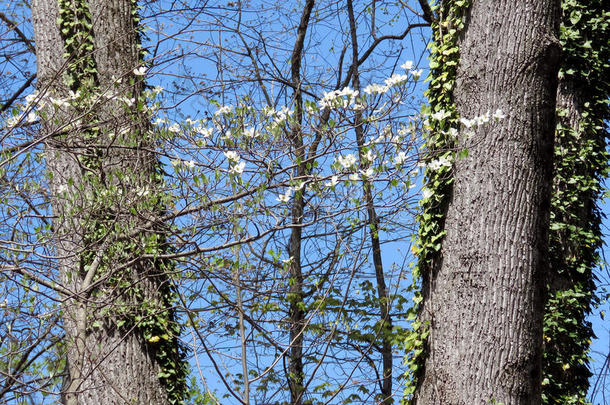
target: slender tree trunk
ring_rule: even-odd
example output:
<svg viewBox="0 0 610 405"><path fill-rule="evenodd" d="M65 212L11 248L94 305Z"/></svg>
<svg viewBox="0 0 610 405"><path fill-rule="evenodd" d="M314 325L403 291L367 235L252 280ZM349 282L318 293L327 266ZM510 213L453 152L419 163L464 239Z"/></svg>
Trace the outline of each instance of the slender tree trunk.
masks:
<svg viewBox="0 0 610 405"><path fill-rule="evenodd" d="M155 404L178 403L185 392L184 371L171 304L171 289L164 271L167 263L141 257L145 250L166 249L161 225L156 220L162 213L160 182L155 155L150 151L151 143L147 116L136 104L142 101L143 80L132 72L142 64L137 27L135 3L129 0L63 0L57 1L33 0L32 7L38 69L38 90L45 93L47 102L43 110L42 135L46 137L45 145L55 222L57 262L61 283L73 293L63 297L63 322L66 338L67 367L62 399L65 404ZM53 105L50 97L65 100Z"/></svg>
<svg viewBox="0 0 610 405"><path fill-rule="evenodd" d="M290 280L289 295L290 340L289 367L288 383L290 391L292 405L303 405L305 391L304 380L303 350L305 319L306 315L304 298L303 277L301 262L302 225L305 206L304 190L297 190L292 203L292 222L293 226L289 241L288 252L290 256L289 273ZM303 116L303 99L301 89L301 60L310 17L315 3L315 0L307 0L302 13L291 58L291 79L294 92L294 103L295 113L290 135L297 163L297 178L303 177L307 174L306 161L306 147L303 143L303 135L301 131L301 127Z"/></svg>
<svg viewBox="0 0 610 405"><path fill-rule="evenodd" d="M453 94L459 116L469 119L501 108L507 117L472 130L472 136L465 136L470 130L461 130L457 146L467 147L469 155L454 162L454 183L444 223L445 235L439 255L425 279L422 317L429 329L428 352L415 397L417 404L484 404L496 401L507 405L540 403L540 381L544 279L547 257L547 233L549 212L556 82L559 53L558 36L559 0L531 0L509 1L473 0L465 16L465 25L459 41L460 60Z"/></svg>
<svg viewBox="0 0 610 405"><path fill-rule="evenodd" d="M381 343L382 368L380 386L380 404L389 404L393 403L392 394L392 382L393 360L391 339L392 327L392 319L390 313L390 298L386 287L379 235L379 221L374 204L372 183L367 179L363 179L363 191L367 210L369 234L371 242L377 289L377 295L380 313L379 332ZM347 0L352 48L352 81L354 90L360 91L360 80L358 62L359 56L357 36L357 29L352 0ZM364 171L372 164L366 161L366 155L362 112L358 110L355 114L354 125L359 155L360 166Z"/></svg>

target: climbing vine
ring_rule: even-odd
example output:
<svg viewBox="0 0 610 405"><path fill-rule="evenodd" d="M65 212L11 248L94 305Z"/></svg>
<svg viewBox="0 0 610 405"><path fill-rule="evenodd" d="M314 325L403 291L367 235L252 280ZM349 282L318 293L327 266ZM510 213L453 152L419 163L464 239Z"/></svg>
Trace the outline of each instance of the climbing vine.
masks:
<svg viewBox="0 0 610 405"><path fill-rule="evenodd" d="M560 72L554 171L554 191L551 211L550 244L551 272L547 288L548 292L544 321L543 404L585 404L591 373L588 367L590 342L593 337L592 325L585 319L596 303L594 269L600 264L599 249L602 245L601 214L598 203L603 191L602 181L609 175L606 145L608 134L605 122L609 119L608 98L610 94L610 47L608 43L610 10L600 1L563 0L563 15L560 40L563 48L563 58Z"/></svg>
<svg viewBox="0 0 610 405"><path fill-rule="evenodd" d="M127 77L128 86L121 85L119 80L112 84L113 89L100 88L94 53L94 40L89 6L86 0L59 0L59 25L68 64L64 79L71 92L66 99L71 108L91 124L103 121L99 115L101 101L126 112L129 127L118 135L90 124L81 133L81 140L85 147L80 147L79 160L82 168L82 183L69 186L78 188L78 202L86 195L86 210L81 205L79 214L84 228L86 250L81 257L82 277L98 260L94 281L105 281L92 295L113 294L113 305L96 314L91 314L90 328L118 329L125 333L135 333L141 337L141 343L154 358L159 367L158 378L167 391L169 404L182 404L188 396L186 350L179 340L181 329L173 309L177 302L177 294L170 276L176 266L171 260L155 259L158 255L170 252L170 247L163 229L149 229L136 237L129 236L132 229L140 225L120 208L127 198L136 212L160 216L168 202L162 191L163 173L160 162L150 156L143 156L138 151L143 142L155 143L142 92L144 68L137 69ZM99 145L107 138L118 139L123 146L132 146L136 153L128 158L147 167L107 167L108 152L100 150ZM139 44L143 31L140 27L137 0L132 0L131 16L138 47L138 65L144 66L144 52ZM135 283L144 273L147 277L144 281ZM74 147L79 147L70 140L65 141ZM128 266L121 266L122 263L134 263ZM116 266L125 267L117 272ZM144 256L154 259L138 259Z"/></svg>
<svg viewBox="0 0 610 405"><path fill-rule="evenodd" d="M428 165L425 172L425 187L421 204L421 212L418 218L419 232L414 251L418 259L413 272L414 284L413 288L415 305L409 317L414 320L412 333L407 340L406 347L408 368L407 383L403 402L410 403L419 382L427 353L427 341L428 333L422 312L429 282L441 249L441 241L445 234L444 227L445 214L453 183L451 162L460 154L456 152L457 133L460 123L454 100L453 93L459 61L459 52L458 39L461 31L464 27L464 17L470 3L465 0L458 1L444 1L433 7L435 18L431 25L433 40L430 45L430 66L429 87L426 93L430 105L423 109L429 115L426 131L425 155L427 161L446 162L447 164Z"/></svg>

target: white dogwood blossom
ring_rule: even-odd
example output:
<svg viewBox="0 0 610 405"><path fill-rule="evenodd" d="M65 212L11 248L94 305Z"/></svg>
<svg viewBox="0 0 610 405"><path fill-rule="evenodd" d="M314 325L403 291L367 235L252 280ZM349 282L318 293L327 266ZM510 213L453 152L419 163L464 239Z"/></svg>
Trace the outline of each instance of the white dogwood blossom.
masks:
<svg viewBox="0 0 610 405"><path fill-rule="evenodd" d="M347 169L352 167L356 164L357 160L354 154L349 154L345 156L338 156L336 160L343 169Z"/></svg>

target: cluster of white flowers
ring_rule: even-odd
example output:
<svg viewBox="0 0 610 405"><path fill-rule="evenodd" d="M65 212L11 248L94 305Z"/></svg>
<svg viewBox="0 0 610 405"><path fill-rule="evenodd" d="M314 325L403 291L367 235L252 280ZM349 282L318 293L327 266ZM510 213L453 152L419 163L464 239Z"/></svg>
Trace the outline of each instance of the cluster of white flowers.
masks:
<svg viewBox="0 0 610 405"><path fill-rule="evenodd" d="M383 94L389 91L392 87L399 86L404 84L408 81L409 77L409 72L415 80L419 79L423 73L423 69L417 70L413 70L413 61L407 61L400 66L407 71L407 74L399 74L397 73L388 78L384 80L384 85L376 83L369 84L362 90L367 94Z"/></svg>
<svg viewBox="0 0 610 405"><path fill-rule="evenodd" d="M427 167L435 171L440 169L443 167L451 167L452 163L451 159L447 157L443 156L428 163Z"/></svg>
<svg viewBox="0 0 610 405"><path fill-rule="evenodd" d="M229 173L237 175L241 175L245 168L246 163L242 161L240 156L237 152L233 151L227 151L223 153L229 161L230 168Z"/></svg>
<svg viewBox="0 0 610 405"><path fill-rule="evenodd" d="M243 131L243 135L247 138L255 138L259 136L261 134L253 128L247 128Z"/></svg>
<svg viewBox="0 0 610 405"><path fill-rule="evenodd" d="M197 125L199 126L195 126L194 129L197 133L201 135L205 138L209 138L213 133L213 129L201 126L202 125Z"/></svg>
<svg viewBox="0 0 610 405"><path fill-rule="evenodd" d="M230 167L230 171L229 171L231 174L240 175L242 174L245 168L246 163L243 161L239 161L241 162L237 162Z"/></svg>
<svg viewBox="0 0 610 405"><path fill-rule="evenodd" d="M421 77L423 73L423 69L418 69L420 70L414 70L410 72L414 78L416 80L417 80Z"/></svg>
<svg viewBox="0 0 610 405"><path fill-rule="evenodd" d="M394 160L393 160L395 165L402 165L407 159L408 158L405 152L404 151L400 151L394 158Z"/></svg>
<svg viewBox="0 0 610 405"><path fill-rule="evenodd" d="M146 74L147 70L147 68L143 66L136 68L133 70L133 74L137 76L143 76Z"/></svg>
<svg viewBox="0 0 610 405"><path fill-rule="evenodd" d="M413 69L413 61L407 60L405 63L400 66L402 68L408 71Z"/></svg>
<svg viewBox="0 0 610 405"><path fill-rule="evenodd" d="M274 118L274 122L278 125L288 119L293 113L291 109L285 106L277 110L271 106L266 106L263 108L263 112L267 117Z"/></svg>
<svg viewBox="0 0 610 405"><path fill-rule="evenodd" d="M174 123L167 128L169 132L175 133L179 133L181 129L179 124L178 123Z"/></svg>
<svg viewBox="0 0 610 405"><path fill-rule="evenodd" d="M440 110L434 113L430 114L430 117L434 119L434 120L441 121L450 116L451 116L451 113L448 112L443 109Z"/></svg>
<svg viewBox="0 0 610 405"><path fill-rule="evenodd" d="M346 108L355 103L356 99L359 94L359 92L348 87L346 87L341 90L337 90L329 92L324 93L323 97L319 100L318 104L320 108Z"/></svg>
<svg viewBox="0 0 610 405"><path fill-rule="evenodd" d="M372 178L374 174L374 169L370 167L365 170L361 170L360 173L365 178Z"/></svg>
<svg viewBox="0 0 610 405"><path fill-rule="evenodd" d="M400 74L394 74L390 77L384 80L384 82L387 87L392 87L400 85L406 83L408 80L408 75Z"/></svg>
<svg viewBox="0 0 610 405"><path fill-rule="evenodd" d="M366 94L382 94L388 91L390 87L374 83L365 87L363 90Z"/></svg>
<svg viewBox="0 0 610 405"><path fill-rule="evenodd" d="M213 114L216 116L225 115L230 113L233 112L233 106L231 105L224 105L226 106L222 106Z"/></svg>
<svg viewBox="0 0 610 405"><path fill-rule="evenodd" d="M357 160L354 154L349 154L345 156L341 156L343 155L337 157L336 160L343 169L348 169L354 166L357 162Z"/></svg>
<svg viewBox="0 0 610 405"><path fill-rule="evenodd" d="M333 175L329 181L324 184L326 188L327 187L333 187L337 185L339 181L339 179L337 175Z"/></svg>
<svg viewBox="0 0 610 405"><path fill-rule="evenodd" d="M433 196L433 192L427 188L423 188L422 191L422 199L426 200Z"/></svg>
<svg viewBox="0 0 610 405"><path fill-rule="evenodd" d="M479 116L477 116L471 119L464 118L464 117L460 118L460 121L465 128L469 129L478 126L482 126L490 121L490 113L489 111ZM503 120L506 116L501 109L497 109L491 116L496 120Z"/></svg>

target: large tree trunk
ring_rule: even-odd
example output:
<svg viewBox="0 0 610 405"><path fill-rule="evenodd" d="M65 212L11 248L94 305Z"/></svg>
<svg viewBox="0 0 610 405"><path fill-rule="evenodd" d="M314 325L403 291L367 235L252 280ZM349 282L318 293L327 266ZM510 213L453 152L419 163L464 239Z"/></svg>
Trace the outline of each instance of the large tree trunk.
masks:
<svg viewBox="0 0 610 405"><path fill-rule="evenodd" d="M54 216L57 262L61 283L73 294L61 297L67 362L62 398L65 404L155 404L178 403L184 392L184 372L171 305L171 288L163 271L167 263L143 257L144 251L161 253L166 247L161 227L156 220L162 213L159 176L147 122L147 115L137 108L137 102L142 100L143 80L132 72L142 64L134 3L129 0L33 0L32 7L38 69L38 91L46 93L46 97L69 99L71 90L75 99L57 107L48 102L43 109L43 128Z"/></svg>
<svg viewBox="0 0 610 405"><path fill-rule="evenodd" d="M547 243L557 69L559 55L558 34L559 0L482 1L473 0L465 18L465 26L459 41L460 60L453 94L459 116L469 119L502 108L507 118L475 128L470 138L461 130L457 147L467 147L469 155L454 162L454 184L447 209L444 227L446 234L438 257L425 280L422 316L429 328L428 353L415 397L417 404L485 404L494 401L506 404L535 404L540 402L540 380L544 278L547 256Z"/></svg>

